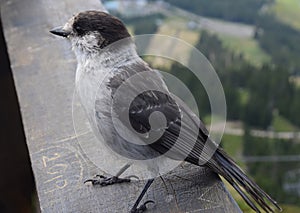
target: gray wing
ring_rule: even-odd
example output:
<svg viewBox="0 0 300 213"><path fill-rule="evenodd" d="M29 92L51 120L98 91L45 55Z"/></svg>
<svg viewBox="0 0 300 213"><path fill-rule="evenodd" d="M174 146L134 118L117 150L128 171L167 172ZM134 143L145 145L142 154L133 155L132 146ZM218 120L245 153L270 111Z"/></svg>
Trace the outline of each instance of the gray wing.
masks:
<svg viewBox="0 0 300 213"><path fill-rule="evenodd" d="M135 144L130 142L130 139L125 139L120 135L116 135L113 143L122 144L123 152L135 152L134 156L129 157L140 156L136 153L148 149L153 151L152 155L149 154L143 155L143 159L148 159L156 157L160 155L165 155L173 159L182 160L187 160L190 162L198 162L200 156L209 156L203 152L203 148L208 136L208 131L198 117L178 98L170 94L160 74L143 64L135 64L134 66L120 67L119 74L110 79L108 86L112 91L112 99L114 99L116 93L119 93L117 104L113 103L113 111L116 115L112 116L117 118L128 129L132 130L133 135L141 140L143 144ZM150 116L157 111L164 116L164 126L159 125L155 126L151 125ZM133 80L135 82L128 83L126 89L121 89L121 85L126 84L127 80L138 73L143 73L143 71L148 71L147 77L142 75ZM134 97L131 101L130 105L127 104L129 96ZM121 145L117 145L118 149Z"/></svg>

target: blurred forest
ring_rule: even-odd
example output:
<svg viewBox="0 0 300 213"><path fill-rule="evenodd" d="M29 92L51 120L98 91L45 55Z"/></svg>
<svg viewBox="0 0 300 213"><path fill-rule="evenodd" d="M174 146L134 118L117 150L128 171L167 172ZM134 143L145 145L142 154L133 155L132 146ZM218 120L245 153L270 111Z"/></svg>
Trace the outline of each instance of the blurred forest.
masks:
<svg viewBox="0 0 300 213"><path fill-rule="evenodd" d="M191 1L173 0L157 1L151 0L143 8L158 8L144 15L115 10L111 12L120 17L126 23L132 34L142 34L157 33L170 35L183 39L196 47L208 58L218 74L225 92L227 105L227 119L231 129L242 130L243 134L234 134L226 131L221 146L234 157L239 163L256 181L264 189L280 202L286 212L300 212L300 136L299 132L300 120L300 72L300 28L294 20L298 18L300 23L300 0L288 0L284 3L274 0L245 0L241 1L229 0L205 0ZM188 69L176 62L172 62L170 66L155 63L155 59L147 58L148 62L153 66L174 75L185 83L193 94L198 104L199 112L204 121L209 123L210 107L207 95L202 85ZM253 35L244 37L225 34L206 28L195 20L194 15L222 23L229 22L241 27L245 26L253 30ZM251 211L235 193L234 195L243 211ZM178 8L188 13L179 13ZM192 55L190 55L190 62L194 61ZM281 11L292 11L286 13Z"/></svg>
<svg viewBox="0 0 300 213"><path fill-rule="evenodd" d="M235 22L251 23L251 24L255 23L257 15L259 14L259 10L267 3L271 0L242 0L244 1L228 0L223 1L217 0L210 0L209 2L205 0L199 0L195 1L189 0L185 1L179 0L166 0L166 1L179 7L200 15L218 18Z"/></svg>

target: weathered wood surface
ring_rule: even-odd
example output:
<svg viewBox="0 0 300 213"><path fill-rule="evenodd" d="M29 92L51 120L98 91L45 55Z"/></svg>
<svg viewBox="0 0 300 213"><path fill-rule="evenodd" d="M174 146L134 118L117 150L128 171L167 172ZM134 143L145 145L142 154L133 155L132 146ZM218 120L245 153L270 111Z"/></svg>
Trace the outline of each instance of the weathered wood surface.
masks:
<svg viewBox="0 0 300 213"><path fill-rule="evenodd" d="M20 104L23 121L40 203L41 211L46 212L128 212L145 183L142 180L132 183L102 187L94 187L82 184L84 180L98 173L99 169L92 164L82 152L76 138L72 120L72 100L74 89L74 82L76 62L69 43L62 39L57 39L48 32L51 28L62 24L71 16L79 11L90 9L103 9L99 1L95 0L87 0L83 1L75 0L2 0L1 5L1 14L15 83ZM167 175L163 176L164 182L158 177L144 199L152 199L156 201L156 205L148 212L239 212L240 210L230 196L217 176L205 169L184 165Z"/></svg>

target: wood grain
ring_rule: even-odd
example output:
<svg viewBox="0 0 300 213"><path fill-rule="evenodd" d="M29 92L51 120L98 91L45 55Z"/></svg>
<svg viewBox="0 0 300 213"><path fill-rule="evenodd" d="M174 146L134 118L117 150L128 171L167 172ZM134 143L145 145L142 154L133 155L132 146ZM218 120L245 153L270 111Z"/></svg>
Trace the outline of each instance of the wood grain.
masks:
<svg viewBox="0 0 300 213"><path fill-rule="evenodd" d="M1 0L1 15L15 83L21 110L28 148L36 183L40 205L42 212L128 212L142 188L144 181L136 181L132 183L102 187L95 187L83 184L84 180L98 173L100 169L93 165L81 150L75 134L72 119L72 102L73 94L76 62L68 41L53 37L48 30L65 22L75 13L88 9L103 9L100 2L96 0L81 1L77 0L11 0L7 1ZM144 199L154 199L157 204L148 212L241 212L226 190L223 184L216 175L205 169L187 165L183 165L170 173L156 180Z"/></svg>

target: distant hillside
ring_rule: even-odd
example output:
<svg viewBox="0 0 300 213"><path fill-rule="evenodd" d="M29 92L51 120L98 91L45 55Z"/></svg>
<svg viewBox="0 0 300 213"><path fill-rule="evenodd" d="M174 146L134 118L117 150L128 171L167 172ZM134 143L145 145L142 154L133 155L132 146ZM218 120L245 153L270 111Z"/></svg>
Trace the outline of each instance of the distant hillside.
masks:
<svg viewBox="0 0 300 213"><path fill-rule="evenodd" d="M282 22L291 26L295 28L296 29L300 30L300 0L275 0L274 4L271 5L270 11L274 13L278 19L282 21Z"/></svg>
<svg viewBox="0 0 300 213"><path fill-rule="evenodd" d="M164 0L167 2L181 8L192 12L196 14L211 17L213 17L230 21L246 23L250 24L254 24L257 16L260 10L264 5L268 3L273 2L273 0L244 0L240 1L234 0L196 0L198 1L192 0L184 0L186 1L178 0Z"/></svg>

